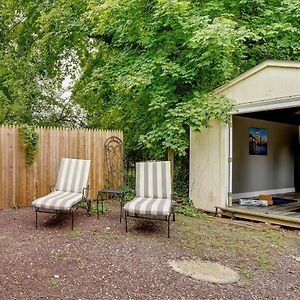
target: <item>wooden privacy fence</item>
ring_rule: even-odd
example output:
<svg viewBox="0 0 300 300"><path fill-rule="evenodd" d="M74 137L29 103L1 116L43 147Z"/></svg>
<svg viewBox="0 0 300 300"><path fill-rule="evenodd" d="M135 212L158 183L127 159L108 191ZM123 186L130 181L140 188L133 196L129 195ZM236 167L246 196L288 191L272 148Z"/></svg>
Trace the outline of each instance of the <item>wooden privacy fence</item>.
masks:
<svg viewBox="0 0 300 300"><path fill-rule="evenodd" d="M26 166L26 160L25 151L20 138L18 126L0 126L0 209L31 205L32 200L47 194L51 185L55 185L61 158L70 158L91 159L91 166L89 180L91 199L95 199L98 189L104 187L105 183L105 161L104 144L106 139L112 136L116 136L123 140L123 135L121 131L86 130L76 129L46 128L38 127L35 129L39 136L38 151L31 166Z"/></svg>

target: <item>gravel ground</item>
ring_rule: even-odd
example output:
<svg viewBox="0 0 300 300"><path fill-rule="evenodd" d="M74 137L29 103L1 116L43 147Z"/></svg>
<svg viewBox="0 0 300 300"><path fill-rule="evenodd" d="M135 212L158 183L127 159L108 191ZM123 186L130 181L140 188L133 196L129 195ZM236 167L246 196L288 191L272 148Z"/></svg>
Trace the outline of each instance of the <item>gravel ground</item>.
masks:
<svg viewBox="0 0 300 300"><path fill-rule="evenodd" d="M74 231L69 230L70 219L66 216L54 216L40 213L39 228L35 229L35 216L33 208L0 211L0 268L0 299L147 299L300 299L299 285L300 281L300 264L293 257L299 257L299 232L293 230L293 243L288 252L277 258L274 268L269 273L254 266L250 269L250 277L242 274L240 282L230 285L220 285L198 281L175 272L168 264L168 260L196 259L200 256L182 241L187 237L181 226L185 222L201 222L184 216L179 216L177 221L171 225L171 239L166 239L166 224L162 222L153 224L137 224L131 221L129 226L130 232L125 234L124 225L120 223L116 204L98 220L95 215L88 217L80 208L74 215L75 224ZM236 253L230 253L219 262L237 271ZM215 225L221 227L217 221L209 220L211 226ZM209 256L211 249L201 249ZM222 246L218 251L222 254Z"/></svg>

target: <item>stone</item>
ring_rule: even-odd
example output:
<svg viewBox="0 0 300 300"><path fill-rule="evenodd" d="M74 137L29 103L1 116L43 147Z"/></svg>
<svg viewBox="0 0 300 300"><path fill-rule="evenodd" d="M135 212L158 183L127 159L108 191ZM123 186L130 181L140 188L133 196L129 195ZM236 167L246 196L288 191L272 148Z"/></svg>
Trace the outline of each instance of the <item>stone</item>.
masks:
<svg viewBox="0 0 300 300"><path fill-rule="evenodd" d="M187 260L183 261L169 261L170 266L176 271L184 275L189 276L195 279L212 283L223 284L229 284L236 283L239 279L238 273L227 267L223 266L219 263L205 262L198 260Z"/></svg>
<svg viewBox="0 0 300 300"><path fill-rule="evenodd" d="M298 262L300 262L300 256L298 257L293 257L295 261L296 260Z"/></svg>

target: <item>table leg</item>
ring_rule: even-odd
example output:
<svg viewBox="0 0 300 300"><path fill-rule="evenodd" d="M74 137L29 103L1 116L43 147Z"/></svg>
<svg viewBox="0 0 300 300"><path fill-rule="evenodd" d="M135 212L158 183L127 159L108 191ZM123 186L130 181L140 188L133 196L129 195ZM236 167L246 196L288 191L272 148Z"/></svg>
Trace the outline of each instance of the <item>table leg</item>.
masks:
<svg viewBox="0 0 300 300"><path fill-rule="evenodd" d="M122 223L122 219L123 207L123 202L121 197L120 200L120 223Z"/></svg>
<svg viewBox="0 0 300 300"><path fill-rule="evenodd" d="M100 192L101 206L101 211L103 215L104 212L103 199L103 194L104 193Z"/></svg>
<svg viewBox="0 0 300 300"><path fill-rule="evenodd" d="M99 219L99 193L98 191L97 200L97 219Z"/></svg>

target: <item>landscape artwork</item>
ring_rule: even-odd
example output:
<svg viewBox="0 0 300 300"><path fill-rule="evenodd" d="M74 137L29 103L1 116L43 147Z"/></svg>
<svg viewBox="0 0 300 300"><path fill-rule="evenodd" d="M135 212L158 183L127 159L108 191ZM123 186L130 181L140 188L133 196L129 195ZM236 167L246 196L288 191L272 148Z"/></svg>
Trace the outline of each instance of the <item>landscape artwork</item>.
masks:
<svg viewBox="0 0 300 300"><path fill-rule="evenodd" d="M267 155L268 145L268 134L267 130L262 128L250 127L249 130L249 154L252 155Z"/></svg>

